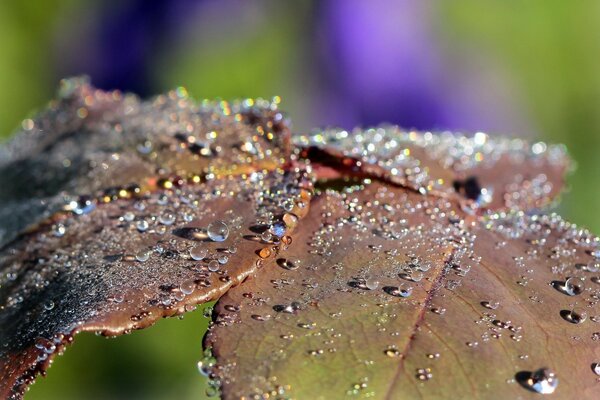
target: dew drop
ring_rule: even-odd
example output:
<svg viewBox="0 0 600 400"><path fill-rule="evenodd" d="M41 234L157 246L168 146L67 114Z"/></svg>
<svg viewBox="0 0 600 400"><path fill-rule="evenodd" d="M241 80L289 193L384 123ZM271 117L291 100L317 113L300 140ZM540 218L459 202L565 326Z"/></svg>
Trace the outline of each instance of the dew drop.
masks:
<svg viewBox="0 0 600 400"><path fill-rule="evenodd" d="M192 293L194 290L196 286L194 281L192 280L186 280L180 284L180 290L184 295L188 295Z"/></svg>
<svg viewBox="0 0 600 400"><path fill-rule="evenodd" d="M44 308L47 310L51 310L55 307L55 303L51 300L48 301L44 303Z"/></svg>
<svg viewBox="0 0 600 400"><path fill-rule="evenodd" d="M280 238L284 236L286 232L286 227L285 223L281 222L276 222L269 228L269 232L273 235L278 238Z"/></svg>
<svg viewBox="0 0 600 400"><path fill-rule="evenodd" d="M144 262L148 260L151 254L151 251L144 249L136 253L135 257L138 262Z"/></svg>
<svg viewBox="0 0 600 400"><path fill-rule="evenodd" d="M393 358L395 357L399 357L401 353L400 352L398 349L394 348L388 348L384 350L384 354L388 356Z"/></svg>
<svg viewBox="0 0 600 400"><path fill-rule="evenodd" d="M174 223L176 219L176 215L174 211L170 209L167 209L163 211L163 212L159 217L158 219L161 224L166 225L168 226L173 224Z"/></svg>
<svg viewBox="0 0 600 400"><path fill-rule="evenodd" d="M136 227L139 232L143 232L147 231L149 227L149 223L145 220L140 220L136 222Z"/></svg>
<svg viewBox="0 0 600 400"><path fill-rule="evenodd" d="M190 248L189 253L191 258L196 261L200 261L204 259L207 255L208 254L208 250L200 245L193 246L195 247Z"/></svg>
<svg viewBox="0 0 600 400"><path fill-rule="evenodd" d="M208 270L212 272L215 272L219 270L220 265L218 261L216 260L211 260L208 264Z"/></svg>
<svg viewBox="0 0 600 400"><path fill-rule="evenodd" d="M411 296L413 288L410 286L406 285L402 285L398 287L396 286L388 286L383 288L384 291L388 294L392 296L405 298Z"/></svg>
<svg viewBox="0 0 600 400"><path fill-rule="evenodd" d="M480 304L484 307L488 309L494 310L498 308L500 304L499 302L495 301L482 301Z"/></svg>
<svg viewBox="0 0 600 400"><path fill-rule="evenodd" d="M215 221L208 225L207 233L210 239L216 242L222 242L226 240L229 234L229 228L224 222L220 221Z"/></svg>
<svg viewBox="0 0 600 400"><path fill-rule="evenodd" d="M564 290L568 295L572 296L580 294L583 291L584 287L584 282L580 278L574 277L569 277L565 282L564 286Z"/></svg>
<svg viewBox="0 0 600 400"><path fill-rule="evenodd" d="M430 380L433 376L433 375L430 368L420 368L416 370L418 371L417 372L416 376L418 380L425 381Z"/></svg>
<svg viewBox="0 0 600 400"><path fill-rule="evenodd" d="M366 288L370 290L374 290L378 288L379 286L379 281L374 278L371 277L365 280L365 284Z"/></svg>
<svg viewBox="0 0 600 400"><path fill-rule="evenodd" d="M281 258L277 260L277 264L282 268L289 270L295 270L299 267L298 263L288 259L286 259Z"/></svg>
<svg viewBox="0 0 600 400"><path fill-rule="evenodd" d="M559 313L565 320L574 324L579 324L584 322L587 318L587 313L583 310L576 308L575 308L571 310L563 310Z"/></svg>
<svg viewBox="0 0 600 400"><path fill-rule="evenodd" d="M66 232L66 228L65 225L58 223L60 224L57 224L53 225L52 230L52 234L56 237L60 237L64 236Z"/></svg>
<svg viewBox="0 0 600 400"><path fill-rule="evenodd" d="M553 372L547 368L542 368L530 373L524 372L518 373L516 377L521 385L535 392L542 394L552 394L556 389L558 384L558 380L554 372Z"/></svg>

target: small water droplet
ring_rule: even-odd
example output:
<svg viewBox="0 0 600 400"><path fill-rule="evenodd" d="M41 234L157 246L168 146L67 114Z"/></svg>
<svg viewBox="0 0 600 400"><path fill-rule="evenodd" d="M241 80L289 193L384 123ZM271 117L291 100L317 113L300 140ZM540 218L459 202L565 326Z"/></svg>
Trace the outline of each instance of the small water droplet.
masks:
<svg viewBox="0 0 600 400"><path fill-rule="evenodd" d="M587 313L583 310L578 308L574 308L571 310L561 310L560 314L565 320L572 323L577 324L583 323L587 318Z"/></svg>
<svg viewBox="0 0 600 400"><path fill-rule="evenodd" d="M51 310L55 307L55 303L51 300L48 301L44 303L44 308L47 310Z"/></svg>
<svg viewBox="0 0 600 400"><path fill-rule="evenodd" d="M220 266L219 262L216 260L211 260L208 264L208 270L212 272L215 272L219 270Z"/></svg>
<svg viewBox="0 0 600 400"><path fill-rule="evenodd" d="M430 368L420 368L416 370L418 371L417 372L416 376L418 380L425 381L430 380L433 376L433 375Z"/></svg>
<svg viewBox="0 0 600 400"><path fill-rule="evenodd" d="M484 307L493 310L497 309L499 307L500 303L496 301L482 301L481 304Z"/></svg>
<svg viewBox="0 0 600 400"><path fill-rule="evenodd" d="M200 261L204 259L207 255L208 254L208 250L204 247L199 245L195 245L194 247L190 248L189 253L191 258L196 261Z"/></svg>
<svg viewBox="0 0 600 400"><path fill-rule="evenodd" d="M139 232L143 232L147 231L149 227L149 223L145 220L140 220L136 222L136 227Z"/></svg>
<svg viewBox="0 0 600 400"><path fill-rule="evenodd" d="M66 232L66 228L64 224L59 223L52 226L52 234L56 237L60 237L64 236Z"/></svg>
<svg viewBox="0 0 600 400"><path fill-rule="evenodd" d="M151 251L146 249L143 249L136 253L135 257L138 262L144 262L148 260L151 254Z"/></svg>
<svg viewBox="0 0 600 400"><path fill-rule="evenodd" d="M584 287L584 281L579 278L575 277L571 277L566 280L564 285L564 289L566 293L572 296L580 294L583 291Z"/></svg>
<svg viewBox="0 0 600 400"><path fill-rule="evenodd" d="M371 277L365 280L365 284L366 288L370 290L374 290L377 289L379 285L379 281L374 278Z"/></svg>
<svg viewBox="0 0 600 400"><path fill-rule="evenodd" d="M600 362L594 362L596 363L592 363L591 367L593 372L597 375L600 376Z"/></svg>
<svg viewBox="0 0 600 400"><path fill-rule="evenodd" d="M401 354L399 350L391 347L384 350L384 354L388 356L389 357L399 357Z"/></svg>
<svg viewBox="0 0 600 400"><path fill-rule="evenodd" d="M556 389L558 384L558 380L554 372L546 368L541 368L531 373L525 372L521 372L516 375L516 379L521 385L530 390L542 394L552 394Z"/></svg>
<svg viewBox="0 0 600 400"><path fill-rule="evenodd" d="M229 228L224 222L220 221L215 221L208 225L207 233L210 239L216 242L221 242L225 241L228 237L229 233Z"/></svg>
<svg viewBox="0 0 600 400"><path fill-rule="evenodd" d="M388 294L397 297L402 297L406 298L411 296L413 288L411 286L405 285L400 285L399 287L393 286L388 286L383 288L384 291Z"/></svg>
<svg viewBox="0 0 600 400"><path fill-rule="evenodd" d="M174 223L176 219L176 215L174 211L170 209L165 209L161 214L158 219L161 224L166 225L168 226L173 224Z"/></svg>
<svg viewBox="0 0 600 400"><path fill-rule="evenodd" d="M286 259L281 258L277 260L278 265L283 268L289 270L294 270L298 268L299 267L298 263L288 259Z"/></svg>
<svg viewBox="0 0 600 400"><path fill-rule="evenodd" d="M286 232L286 227L285 223L281 222L276 222L269 228L269 232L273 235L278 238L280 238L284 236Z"/></svg>
<svg viewBox="0 0 600 400"><path fill-rule="evenodd" d="M180 290L183 294L187 295L191 294L194 290L196 286L194 281L192 280L186 280L180 284Z"/></svg>

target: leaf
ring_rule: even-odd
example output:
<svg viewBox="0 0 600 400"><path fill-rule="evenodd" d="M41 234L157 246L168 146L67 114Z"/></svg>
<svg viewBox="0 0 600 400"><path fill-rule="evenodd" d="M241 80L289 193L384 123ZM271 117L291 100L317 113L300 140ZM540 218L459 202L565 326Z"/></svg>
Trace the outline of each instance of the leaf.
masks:
<svg viewBox="0 0 600 400"><path fill-rule="evenodd" d="M20 398L26 388L80 330L115 335L146 327L161 317L182 314L201 302L217 299L213 325L204 341L209 352L201 367L225 398L336 398L347 396L382 398L460 398L527 397L535 392L553 392L557 398L595 398L597 378L593 370L600 358L594 323L600 321L600 251L598 238L554 215L540 215L536 209L553 204L562 187L568 164L565 148L513 139L409 132L391 126L351 132L330 130L292 137L277 103L258 100L195 103L180 89L144 102L131 95L96 90L83 80L65 80L59 98L34 120L24 120L24 131L0 152L0 246L0 397Z"/></svg>
<svg viewBox="0 0 600 400"><path fill-rule="evenodd" d="M311 179L301 164L281 170L287 153L285 137L277 139L273 130L286 131L281 127L277 128L269 117L270 109L252 108L249 102L234 113L225 102L218 111L211 102L198 107L172 94L143 105L133 98L123 100L118 93L98 92L85 83L76 82L76 98L69 97L56 110L52 107L39 119L40 131L22 135L9 145L2 176L8 182L2 212L15 215L5 226L16 231L18 226L37 224L0 251L0 338L3 346L0 350L0 397L19 397L38 372L43 372L57 353L80 331L96 331L110 336L149 326L161 317L180 314L217 297L233 285L238 284L290 241L289 233L307 211L311 193ZM190 153L191 139L207 132L211 138L206 145L216 154L205 157ZM99 108L89 107L89 121L79 124L72 120L73 102L92 104L97 100ZM151 141L155 150L145 159L133 148L140 141ZM59 171L81 146L83 153L62 177ZM220 224L229 232L223 239L210 237ZM183 146L180 142L180 125L192 127ZM19 173L40 180L25 186L17 179ZM43 138L42 131L53 137L47 144L34 142ZM275 230L271 239L259 234L270 227ZM41 181L45 172L49 178L48 188ZM24 201L24 206L14 209L12 203ZM48 218L43 217L57 209L65 209ZM40 198L39 210L32 207ZM75 193L88 195L71 199ZM85 168L92 161L100 164ZM138 184L122 186L132 180ZM64 191L69 193L65 204ZM22 200L33 195L32 201Z"/></svg>
<svg viewBox="0 0 600 400"><path fill-rule="evenodd" d="M339 193L330 191L317 196L284 258L273 262L253 279L227 292L216 304L213 325L204 342L211 349L218 362L211 372L222 385L223 398L341 398L347 395L380 399L419 398L528 398L527 373L547 366L558 375L559 384L553 398L596 398L598 391L597 377L590 368L600 357L596 321L600 321L598 261L600 254L598 238L555 216L497 215L480 222L468 223L463 212L453 202L419 195L404 189L373 183ZM573 276L585 280L582 292L572 297L564 293L564 279ZM568 322L573 303L589 315L587 323Z"/></svg>
<svg viewBox="0 0 600 400"><path fill-rule="evenodd" d="M281 167L286 161L290 151L290 133L285 119L274 103L261 100L247 100L233 103L208 101L197 103L188 97L184 90L173 91L144 102L132 95L124 95L119 92L104 92L93 87L84 79L63 80L58 97L36 119L24 121L24 130L4 147L0 147L0 184L3 189L0 193L0 246L7 243L26 227L33 225L50 216L71 201L77 201L79 196L102 197L117 197L120 189L134 187L142 191L154 189L157 177L176 177L180 179L206 175L218 177Z"/></svg>
<svg viewBox="0 0 600 400"><path fill-rule="evenodd" d="M494 138L482 133L469 137L447 132L436 135L428 132L405 131L393 126L383 126L378 128L348 131L331 129L293 137L295 143L304 149L303 155L327 166L332 166L335 171L352 175L361 174L378 178L416 190L424 194L429 193L450 197L458 196L468 201L470 207L482 207L490 210L539 208L549 205L560 192L569 163L564 146L549 146L540 142L531 145L521 139Z"/></svg>

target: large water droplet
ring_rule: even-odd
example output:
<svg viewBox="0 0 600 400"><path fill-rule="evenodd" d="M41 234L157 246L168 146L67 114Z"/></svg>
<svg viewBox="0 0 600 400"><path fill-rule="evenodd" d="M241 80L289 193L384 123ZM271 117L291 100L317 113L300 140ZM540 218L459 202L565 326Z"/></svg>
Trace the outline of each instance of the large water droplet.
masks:
<svg viewBox="0 0 600 400"><path fill-rule="evenodd" d="M580 294L583 291L584 287L584 281L579 278L575 277L571 277L566 280L564 285L564 289L566 293L572 296Z"/></svg>
<svg viewBox="0 0 600 400"><path fill-rule="evenodd" d="M563 310L559 313L565 320L572 323L577 324L583 323L587 318L587 313L583 310L578 308L574 308L571 310Z"/></svg>
<svg viewBox="0 0 600 400"><path fill-rule="evenodd" d="M158 219L161 224L166 225L171 225L175 222L176 218L176 215L174 211L170 209L166 209L159 217Z"/></svg>
<svg viewBox="0 0 600 400"><path fill-rule="evenodd" d="M525 372L518 373L516 377L521 385L528 389L541 394L552 394L556 389L558 384L558 380L554 372L553 372L547 368L541 368L531 373Z"/></svg>
<svg viewBox="0 0 600 400"><path fill-rule="evenodd" d="M140 220L136 222L136 227L139 232L145 232L149 227L149 223L145 220Z"/></svg>
<svg viewBox="0 0 600 400"><path fill-rule="evenodd" d="M221 221L215 221L208 225L207 233L210 239L216 242L221 242L226 240L229 234L229 229L225 223Z"/></svg>
<svg viewBox="0 0 600 400"><path fill-rule="evenodd" d="M144 249L136 253L135 257L138 262L144 262L148 260L151 254L151 251Z"/></svg>
<svg viewBox="0 0 600 400"><path fill-rule="evenodd" d="M193 260L197 261L201 261L202 260L207 256L208 250L202 246L196 245L189 250L190 256Z"/></svg>

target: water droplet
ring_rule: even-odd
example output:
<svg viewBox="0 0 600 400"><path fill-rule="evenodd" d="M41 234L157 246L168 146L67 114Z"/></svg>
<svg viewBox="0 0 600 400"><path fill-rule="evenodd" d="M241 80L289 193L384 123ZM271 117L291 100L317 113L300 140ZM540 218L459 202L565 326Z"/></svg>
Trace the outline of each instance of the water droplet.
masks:
<svg viewBox="0 0 600 400"><path fill-rule="evenodd" d="M174 223L176 219L176 215L174 211L170 209L167 209L163 211L163 212L159 217L158 219L161 224L166 225L168 226L173 224Z"/></svg>
<svg viewBox="0 0 600 400"><path fill-rule="evenodd" d="M558 380L554 372L546 368L541 368L531 373L525 372L521 372L516 375L517 381L523 386L528 389L541 394L552 394L556 389L558 384Z"/></svg>
<svg viewBox="0 0 600 400"><path fill-rule="evenodd" d="M275 237L279 238L283 237L286 232L286 227L285 223L281 222L276 222L269 228L269 232L275 236Z"/></svg>
<svg viewBox="0 0 600 400"><path fill-rule="evenodd" d="M483 307L494 310L498 308L500 304L499 302L495 301L482 301L481 304Z"/></svg>
<svg viewBox="0 0 600 400"><path fill-rule="evenodd" d="M260 250L258 254L260 258L265 259L272 255L272 251L267 247L265 247Z"/></svg>
<svg viewBox="0 0 600 400"><path fill-rule="evenodd" d="M192 280L186 280L180 284L180 290L183 294L187 295L191 294L194 290L196 286L194 281Z"/></svg>
<svg viewBox="0 0 600 400"><path fill-rule="evenodd" d="M583 291L584 287L584 281L579 278L575 277L571 277L566 280L564 285L564 289L566 293L572 296L580 294Z"/></svg>
<svg viewBox="0 0 600 400"><path fill-rule="evenodd" d="M208 270L212 272L215 272L219 270L220 266L219 262L216 260L211 260L208 264Z"/></svg>
<svg viewBox="0 0 600 400"><path fill-rule="evenodd" d="M559 313L565 320L572 323L577 324L583 323L587 318L587 313L583 310L576 308L575 308L571 310L563 310Z"/></svg>
<svg viewBox="0 0 600 400"><path fill-rule="evenodd" d="M71 201L66 207L76 214L79 215L87 214L95 209L96 205L92 199L87 196L81 196L76 200Z"/></svg>
<svg viewBox="0 0 600 400"><path fill-rule="evenodd" d="M286 259L281 258L277 260L278 265L283 268L289 270L294 270L298 268L299 267L298 263L288 259Z"/></svg>
<svg viewBox="0 0 600 400"><path fill-rule="evenodd" d="M219 254L217 258L218 262L223 265L227 263L229 259L229 257L225 254Z"/></svg>
<svg viewBox="0 0 600 400"><path fill-rule="evenodd" d="M592 363L591 367L593 372L597 375L600 376L600 362L594 362L596 363Z"/></svg>
<svg viewBox="0 0 600 400"><path fill-rule="evenodd" d="M430 380L433 376L430 368L419 368L418 370L417 368L417 373L416 375L417 379L424 381Z"/></svg>
<svg viewBox="0 0 600 400"><path fill-rule="evenodd" d="M207 255L208 254L208 250L204 247L199 245L195 245L194 247L190 248L189 253L191 258L196 261L200 261L204 259Z"/></svg>
<svg viewBox="0 0 600 400"><path fill-rule="evenodd" d="M138 262L144 262L148 260L151 254L151 251L149 250L143 249L136 253L135 257Z"/></svg>
<svg viewBox="0 0 600 400"><path fill-rule="evenodd" d="M366 288L370 290L374 290L377 289L379 285L379 281L374 278L371 277L365 280L365 284Z"/></svg>
<svg viewBox="0 0 600 400"><path fill-rule="evenodd" d="M60 237L64 236L66 232L66 228L64 224L59 223L52 226L52 234L56 237Z"/></svg>
<svg viewBox="0 0 600 400"><path fill-rule="evenodd" d="M399 350L395 348L388 348L384 350L384 354L388 356L389 357L399 357L401 354Z"/></svg>
<svg viewBox="0 0 600 400"><path fill-rule="evenodd" d="M271 242L273 238L273 236L270 231L266 231L261 234L261 240L267 243Z"/></svg>
<svg viewBox="0 0 600 400"><path fill-rule="evenodd" d="M216 242L222 242L226 240L229 234L229 229L225 223L221 221L215 221L208 225L207 233L210 239Z"/></svg>
<svg viewBox="0 0 600 400"><path fill-rule="evenodd" d="M403 297L405 298L411 296L413 288L410 286L406 285L402 285L398 287L394 286L388 286L383 288L384 291L388 294L397 297Z"/></svg>
<svg viewBox="0 0 600 400"><path fill-rule="evenodd" d="M136 222L136 227L139 232L143 232L147 231L149 227L149 223L145 220L140 220Z"/></svg>
<svg viewBox="0 0 600 400"><path fill-rule="evenodd" d="M285 213L282 219L286 226L290 228L294 228L297 224L298 222L298 218L295 214L289 213Z"/></svg>
<svg viewBox="0 0 600 400"><path fill-rule="evenodd" d="M44 303L44 308L47 310L51 310L55 307L55 303L51 300L48 301Z"/></svg>

